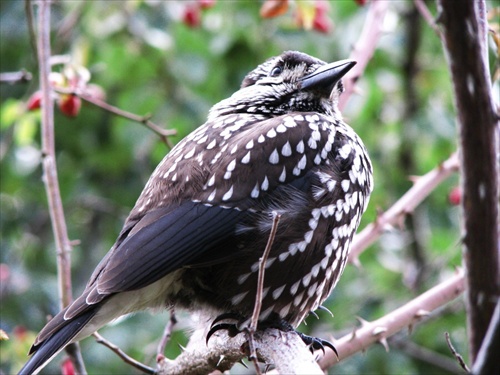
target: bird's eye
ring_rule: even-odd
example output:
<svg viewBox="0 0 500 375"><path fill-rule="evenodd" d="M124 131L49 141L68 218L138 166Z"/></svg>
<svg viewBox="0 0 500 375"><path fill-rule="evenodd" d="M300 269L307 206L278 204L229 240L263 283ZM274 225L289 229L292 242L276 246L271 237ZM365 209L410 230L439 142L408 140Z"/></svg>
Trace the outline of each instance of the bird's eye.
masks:
<svg viewBox="0 0 500 375"><path fill-rule="evenodd" d="M271 70L270 75L271 77L275 77L279 76L282 72L282 67L278 65L276 66Z"/></svg>

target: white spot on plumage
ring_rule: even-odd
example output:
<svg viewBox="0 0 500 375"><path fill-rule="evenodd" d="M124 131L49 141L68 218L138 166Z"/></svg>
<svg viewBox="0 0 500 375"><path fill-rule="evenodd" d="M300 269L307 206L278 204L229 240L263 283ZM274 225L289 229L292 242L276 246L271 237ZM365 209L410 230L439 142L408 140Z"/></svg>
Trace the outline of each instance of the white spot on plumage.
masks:
<svg viewBox="0 0 500 375"><path fill-rule="evenodd" d="M304 151L305 149L303 140L300 140L296 147L296 151L300 153L304 153Z"/></svg>
<svg viewBox="0 0 500 375"><path fill-rule="evenodd" d="M232 197L233 193L233 185L231 185L230 189L223 195L222 200L225 201L229 200Z"/></svg>
<svg viewBox="0 0 500 375"><path fill-rule="evenodd" d="M290 144L288 140L282 148L281 154L286 157L290 156L292 153L291 145Z"/></svg>
<svg viewBox="0 0 500 375"><path fill-rule="evenodd" d="M281 261L281 262L287 259L289 255L292 255L288 252L282 252L279 256L279 261Z"/></svg>
<svg viewBox="0 0 500 375"><path fill-rule="evenodd" d="M246 155L241 159L241 163L246 164L248 164L250 161L251 151L248 151Z"/></svg>
<svg viewBox="0 0 500 375"><path fill-rule="evenodd" d="M295 295L297 292L298 288L300 284L300 280L298 281L292 285L290 289L291 295Z"/></svg>
<svg viewBox="0 0 500 375"><path fill-rule="evenodd" d="M233 159L228 165L226 169L227 171L231 172L235 169L236 163L236 159Z"/></svg>
<svg viewBox="0 0 500 375"><path fill-rule="evenodd" d="M338 152L339 152L339 155L344 159L346 159L349 155L351 152L352 148L350 144L348 143L347 143L341 147Z"/></svg>
<svg viewBox="0 0 500 375"><path fill-rule="evenodd" d="M259 184L257 182L256 184L251 192L251 194L250 194L252 198L258 198L260 192L259 188Z"/></svg>
<svg viewBox="0 0 500 375"><path fill-rule="evenodd" d="M349 189L350 185L350 181L346 179L341 181L341 186L344 192L347 192Z"/></svg>
<svg viewBox="0 0 500 375"><path fill-rule="evenodd" d="M315 293L317 289L318 283L316 282L310 286L307 291L307 295L310 297L312 297Z"/></svg>
<svg viewBox="0 0 500 375"><path fill-rule="evenodd" d="M283 133L287 131L287 127L285 125L281 124L277 126L276 131L279 133Z"/></svg>
<svg viewBox="0 0 500 375"><path fill-rule="evenodd" d="M304 238L305 242L309 244L311 242L314 232L314 230L312 230L305 233Z"/></svg>
<svg viewBox="0 0 500 375"><path fill-rule="evenodd" d="M279 313L280 317L284 318L288 314L291 307L291 303L288 304L281 309Z"/></svg>
<svg viewBox="0 0 500 375"><path fill-rule="evenodd" d="M209 201L213 201L215 197L216 193L216 189L214 189L207 199Z"/></svg>
<svg viewBox="0 0 500 375"><path fill-rule="evenodd" d="M236 152L238 148L238 144L237 144L230 150L230 154L232 154L236 153Z"/></svg>
<svg viewBox="0 0 500 375"><path fill-rule="evenodd" d="M269 130L266 135L267 135L268 138L272 138L276 137L277 134L274 128L273 128Z"/></svg>
<svg viewBox="0 0 500 375"><path fill-rule="evenodd" d="M294 306L298 306L302 300L303 296L304 296L304 292L301 292L300 294L295 297L293 302Z"/></svg>
<svg viewBox="0 0 500 375"><path fill-rule="evenodd" d="M278 164L279 162L279 155L277 149L274 149L269 158L269 162L272 164Z"/></svg>
<svg viewBox="0 0 500 375"><path fill-rule="evenodd" d="M317 147L317 143L312 137L310 138L309 138L308 142L308 146L312 149L316 149Z"/></svg>
<svg viewBox="0 0 500 375"><path fill-rule="evenodd" d="M251 274L252 273L248 273L240 275L237 279L238 284L240 285L244 283L248 278Z"/></svg>
<svg viewBox="0 0 500 375"><path fill-rule="evenodd" d="M287 168L283 167L283 170L279 177L279 181L281 182L285 182L286 180L286 169Z"/></svg>
<svg viewBox="0 0 500 375"><path fill-rule="evenodd" d="M258 138L258 140L257 138L258 143L261 143L265 142L265 137L261 134Z"/></svg>
<svg viewBox="0 0 500 375"><path fill-rule="evenodd" d="M243 292L236 295L231 299L231 303L234 305L237 305L241 303L241 302L245 297L248 293L248 291L244 292Z"/></svg>
<svg viewBox="0 0 500 375"><path fill-rule="evenodd" d="M207 185L208 186L210 187L214 185L215 181L215 175L216 174L212 175L212 177L208 180Z"/></svg>
<svg viewBox="0 0 500 375"><path fill-rule="evenodd" d="M299 161L297 164L297 168L301 169L299 170L303 170L305 169L307 164L307 160L306 155L303 155L303 156Z"/></svg>
<svg viewBox="0 0 500 375"><path fill-rule="evenodd" d="M261 185L261 190L266 191L269 187L269 181L267 177L268 176L265 176L263 181Z"/></svg>
<svg viewBox="0 0 500 375"><path fill-rule="evenodd" d="M246 144L245 148L248 149L252 149L254 146L254 142L255 141L251 140Z"/></svg>
<svg viewBox="0 0 500 375"><path fill-rule="evenodd" d="M309 273L305 275L302 279L302 283L304 287L307 287L309 284L311 280L312 275L310 274L312 273Z"/></svg>
<svg viewBox="0 0 500 375"><path fill-rule="evenodd" d="M286 284L285 284L280 287L276 289L272 292L272 296L275 300L279 298L284 290L286 286Z"/></svg>
<svg viewBox="0 0 500 375"><path fill-rule="evenodd" d="M213 149L216 145L216 139L213 139L206 147L206 149Z"/></svg>

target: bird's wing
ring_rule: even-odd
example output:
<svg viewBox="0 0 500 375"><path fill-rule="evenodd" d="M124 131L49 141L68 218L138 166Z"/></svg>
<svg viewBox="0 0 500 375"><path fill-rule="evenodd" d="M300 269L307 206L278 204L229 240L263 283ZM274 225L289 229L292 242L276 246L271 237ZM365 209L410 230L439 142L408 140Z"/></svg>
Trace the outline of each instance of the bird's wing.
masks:
<svg viewBox="0 0 500 375"><path fill-rule="evenodd" d="M236 224L245 213L237 210L205 205L201 203L186 201L174 209L168 208L160 208L145 215L136 225L133 231L118 247L109 258L95 285L99 294L109 294L138 289L153 283L173 271L188 265L210 248L231 236L235 233Z"/></svg>

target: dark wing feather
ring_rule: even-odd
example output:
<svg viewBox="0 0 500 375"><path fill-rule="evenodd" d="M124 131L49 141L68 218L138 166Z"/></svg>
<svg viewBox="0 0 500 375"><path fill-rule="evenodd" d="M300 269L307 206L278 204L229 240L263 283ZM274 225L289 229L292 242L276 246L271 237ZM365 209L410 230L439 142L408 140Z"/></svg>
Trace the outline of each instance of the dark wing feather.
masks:
<svg viewBox="0 0 500 375"><path fill-rule="evenodd" d="M141 229L133 229L128 237L116 248L108 259L97 280L97 286L99 294L107 294L138 289L146 286L160 279L169 273L193 263L210 248L225 240L235 233L236 224L247 214L236 209L224 208L188 201L175 208L160 208L147 214L135 225ZM155 220L149 220L149 215L155 215Z"/></svg>

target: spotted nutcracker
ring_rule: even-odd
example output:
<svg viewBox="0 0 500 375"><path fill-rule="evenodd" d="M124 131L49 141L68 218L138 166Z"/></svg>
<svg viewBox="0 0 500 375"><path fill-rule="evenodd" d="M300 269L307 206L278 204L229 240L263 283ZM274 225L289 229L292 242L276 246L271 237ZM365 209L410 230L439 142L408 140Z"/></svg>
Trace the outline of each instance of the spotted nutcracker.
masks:
<svg viewBox="0 0 500 375"><path fill-rule="evenodd" d="M114 319L128 313L153 307L172 307L213 313L212 319L229 316L240 317L239 327L250 318L254 307L259 260L263 253L273 225L273 213L279 213L281 217L265 268L262 306L259 323L294 329L326 299L336 284L346 264L352 239L367 205L372 188L372 168L368 154L360 138L343 120L337 106L339 96L343 90L341 78L355 65L355 61L345 60L329 64L300 52L288 51L263 63L245 77L239 90L212 108L205 123L176 145L156 168L126 221L116 242L94 271L83 294L58 314L42 329L31 349L32 356L20 372L24 374L36 373L66 345L84 338ZM328 342L302 335L305 342L319 347ZM215 329L229 327L219 324Z"/></svg>

